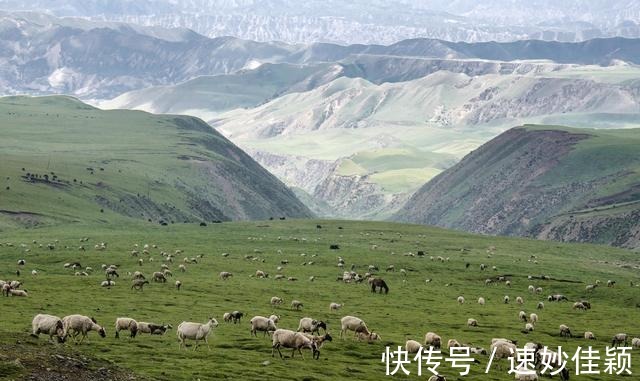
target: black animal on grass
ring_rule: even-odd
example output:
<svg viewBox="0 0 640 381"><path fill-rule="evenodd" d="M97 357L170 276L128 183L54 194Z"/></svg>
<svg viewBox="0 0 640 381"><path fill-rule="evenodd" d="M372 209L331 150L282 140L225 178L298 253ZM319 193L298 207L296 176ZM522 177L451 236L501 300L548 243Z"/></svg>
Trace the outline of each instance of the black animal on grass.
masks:
<svg viewBox="0 0 640 381"><path fill-rule="evenodd" d="M389 290L389 289L386 283L383 279L379 278L371 278L370 281L371 288L371 292L374 293L376 292L376 288L379 288L379 294L380 292L381 294L384 289L385 294L388 294Z"/></svg>

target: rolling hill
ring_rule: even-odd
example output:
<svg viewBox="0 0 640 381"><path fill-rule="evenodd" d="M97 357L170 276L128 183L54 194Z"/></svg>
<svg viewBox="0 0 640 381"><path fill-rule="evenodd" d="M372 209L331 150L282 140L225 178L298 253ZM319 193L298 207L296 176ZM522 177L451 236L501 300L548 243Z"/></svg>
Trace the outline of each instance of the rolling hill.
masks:
<svg viewBox="0 0 640 381"><path fill-rule="evenodd" d="M550 126L524 126L507 131L466 156L462 161L435 177L416 192L394 218L400 221L428 224L487 234L515 235L575 242L596 242L631 248L640 247L640 129L608 130L580 129Z"/></svg>
<svg viewBox="0 0 640 381"><path fill-rule="evenodd" d="M30 226L60 222L94 222L115 223L132 219L140 219L158 223L251 219L285 216L292 217L309 217L311 213L288 188L238 148L199 119L183 116L159 116L137 111L101 111L69 97L54 96L37 98L21 97L0 97L0 150L2 154L0 201L0 228L10 225Z"/></svg>

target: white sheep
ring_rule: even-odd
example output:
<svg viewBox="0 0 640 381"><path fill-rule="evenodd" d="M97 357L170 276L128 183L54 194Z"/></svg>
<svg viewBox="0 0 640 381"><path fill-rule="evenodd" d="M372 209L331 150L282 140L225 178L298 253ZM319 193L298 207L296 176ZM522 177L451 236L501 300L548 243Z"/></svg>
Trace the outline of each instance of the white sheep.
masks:
<svg viewBox="0 0 640 381"><path fill-rule="evenodd" d="M83 334L79 343L82 343L87 336L88 332L92 331L96 331L102 338L106 337L106 332L103 327L98 324L95 319L83 315L75 314L66 316L62 319L63 323L64 335L65 338L71 334L75 342L79 334Z"/></svg>
<svg viewBox="0 0 640 381"><path fill-rule="evenodd" d="M504 304L508 304L510 302L510 298L507 294L506 297L505 295L503 299L504 303Z"/></svg>
<svg viewBox="0 0 640 381"><path fill-rule="evenodd" d="M275 355L276 348L281 358L284 358L280 350L280 347L289 348L293 349L291 358L293 358L296 350L300 353L301 357L304 359L301 349L306 348L311 350L314 356L318 350L317 345L314 341L310 339L303 334L285 329L277 329L272 336L272 357L276 356Z"/></svg>
<svg viewBox="0 0 640 381"><path fill-rule="evenodd" d="M624 346L627 346L627 334L623 333L619 333L613 336L611 347L616 347L622 344L624 344Z"/></svg>
<svg viewBox="0 0 640 381"><path fill-rule="evenodd" d="M217 327L219 322L211 316L207 323L203 324L194 322L187 322L183 321L177 328L177 336L179 340L179 350L183 345L186 350L186 339L195 340L194 352L197 348L199 340L204 340L209 351L210 349L208 341L208 337L211 332L213 327Z"/></svg>
<svg viewBox="0 0 640 381"><path fill-rule="evenodd" d="M462 345L455 339L449 339L447 343L447 348L451 348L462 347Z"/></svg>
<svg viewBox="0 0 640 381"><path fill-rule="evenodd" d="M138 334L142 334L145 333L155 335L163 335L167 330L172 328L171 324L166 325L164 324L160 324L145 322L137 321Z"/></svg>
<svg viewBox="0 0 640 381"><path fill-rule="evenodd" d="M473 318L469 318L467 321L467 325L470 327L478 327L478 322L477 320Z"/></svg>
<svg viewBox="0 0 640 381"><path fill-rule="evenodd" d="M530 323L526 323L525 326L525 331L530 332L532 332L534 329L534 325Z"/></svg>
<svg viewBox="0 0 640 381"><path fill-rule="evenodd" d="M528 291L531 293L534 293L535 291L535 287L533 285L529 285L528 287Z"/></svg>
<svg viewBox="0 0 640 381"><path fill-rule="evenodd" d="M269 320L270 318L273 322L277 324L279 321L280 320L280 316L273 314L271 316L270 314Z"/></svg>
<svg viewBox="0 0 640 381"><path fill-rule="evenodd" d="M275 296L270 299L270 304L273 306L281 305L283 303L283 299L279 297Z"/></svg>
<svg viewBox="0 0 640 381"><path fill-rule="evenodd" d="M460 304L464 304L465 299L464 298L463 296L459 296L457 299L457 302Z"/></svg>
<svg viewBox="0 0 640 381"><path fill-rule="evenodd" d="M520 305L524 304L524 301L522 297L518 296L516 299L516 303Z"/></svg>
<svg viewBox="0 0 640 381"><path fill-rule="evenodd" d="M537 287L535 291L537 295L538 294L542 294L543 290L543 288L541 287Z"/></svg>
<svg viewBox="0 0 640 381"><path fill-rule="evenodd" d="M116 282L115 282L111 280L106 280L101 282L101 287L108 287L115 286Z"/></svg>
<svg viewBox="0 0 640 381"><path fill-rule="evenodd" d="M572 335L569 327L563 324L562 324L559 326L560 336L565 337L572 337Z"/></svg>
<svg viewBox="0 0 640 381"><path fill-rule="evenodd" d="M291 303L291 309L299 310L299 309L303 307L303 303L297 300L293 300Z"/></svg>
<svg viewBox="0 0 640 381"><path fill-rule="evenodd" d="M544 304L541 300L539 303L538 301L537 308L538 309L544 309Z"/></svg>
<svg viewBox="0 0 640 381"><path fill-rule="evenodd" d="M257 337L257 331L262 331L264 337L268 332L272 332L277 330L276 324L272 319L261 316L255 316L250 320L251 330L251 334Z"/></svg>
<svg viewBox="0 0 640 381"><path fill-rule="evenodd" d="M9 295L19 297L28 297L28 295L27 290L11 289L8 291Z"/></svg>
<svg viewBox="0 0 640 381"><path fill-rule="evenodd" d="M636 349L640 349L640 338L633 338L632 341L632 347Z"/></svg>
<svg viewBox="0 0 640 381"><path fill-rule="evenodd" d="M535 370L529 369L524 368L526 367L518 367L515 371L515 380L520 381L538 381L538 376Z"/></svg>
<svg viewBox="0 0 640 381"><path fill-rule="evenodd" d="M233 275L231 272L223 271L219 273L219 276L221 280L227 280L234 276Z"/></svg>
<svg viewBox="0 0 640 381"><path fill-rule="evenodd" d="M515 355L517 350L517 346L510 341L503 339L493 339L491 344L490 351L492 354L495 351L494 359L498 360L503 358L507 358Z"/></svg>
<svg viewBox="0 0 640 381"><path fill-rule="evenodd" d="M428 332L425 336L425 340L424 342L425 346L431 346L437 349L441 348L441 346L442 340L440 336L433 332Z"/></svg>
<svg viewBox="0 0 640 381"><path fill-rule="evenodd" d="M138 331L138 325L137 321L131 318L123 317L117 317L115 324L115 338L119 338L119 331L123 330L130 331L131 338L135 337Z"/></svg>
<svg viewBox="0 0 640 381"><path fill-rule="evenodd" d="M518 318L519 316L519 320L521 320L525 322L527 322L527 315L525 311L519 311Z"/></svg>
<svg viewBox="0 0 640 381"><path fill-rule="evenodd" d="M182 285L182 282L180 280L176 280L175 282L175 286L177 290L180 290Z"/></svg>
<svg viewBox="0 0 640 381"><path fill-rule="evenodd" d="M486 305L485 304L485 298L481 297L479 297L478 300L478 304L482 306Z"/></svg>
<svg viewBox="0 0 640 381"><path fill-rule="evenodd" d="M330 311L336 311L343 307L343 304L335 303L333 302L329 304Z"/></svg>
<svg viewBox="0 0 640 381"><path fill-rule="evenodd" d="M577 309L585 311L587 309L585 305L583 303L579 302L575 302L572 307L573 309Z"/></svg>
<svg viewBox="0 0 640 381"><path fill-rule="evenodd" d="M419 353L422 347L422 344L414 340L407 340L405 344L405 348L408 353Z"/></svg>
<svg viewBox="0 0 640 381"><path fill-rule="evenodd" d="M440 375L433 375L426 381L446 381L446 378L444 376Z"/></svg>
<svg viewBox="0 0 640 381"><path fill-rule="evenodd" d="M64 329L62 319L56 316L45 314L37 314L32 321L32 336L38 337L40 333L47 334L50 336L50 341L53 341L53 337L57 336L58 341L60 342L64 341Z"/></svg>
<svg viewBox="0 0 640 381"><path fill-rule="evenodd" d="M537 314L535 313L531 313L529 317L530 322L535 325L538 322L539 318Z"/></svg>
<svg viewBox="0 0 640 381"><path fill-rule="evenodd" d="M584 334L584 338L588 340L594 340L596 339L594 333L590 331L586 331Z"/></svg>
<svg viewBox="0 0 640 381"><path fill-rule="evenodd" d="M366 328L366 324L362 319L352 316L344 316L341 320L341 328L340 337L341 339L346 331L354 331L354 336L359 328Z"/></svg>

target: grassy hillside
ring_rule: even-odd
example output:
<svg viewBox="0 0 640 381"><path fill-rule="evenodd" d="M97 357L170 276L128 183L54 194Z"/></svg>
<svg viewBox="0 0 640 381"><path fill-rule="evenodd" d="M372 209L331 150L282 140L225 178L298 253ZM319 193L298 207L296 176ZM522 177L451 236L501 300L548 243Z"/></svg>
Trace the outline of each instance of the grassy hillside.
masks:
<svg viewBox="0 0 640 381"><path fill-rule="evenodd" d="M640 247L640 207L640 129L606 130L576 129L552 126L526 126L507 131L470 154L459 163L433 179L419 190L396 217L400 220L431 224L491 234L526 235L560 240L604 243L629 247Z"/></svg>
<svg viewBox="0 0 640 381"><path fill-rule="evenodd" d="M310 216L309 212L282 183L257 164L247 155L200 120L181 116L158 116L136 111L102 111L67 97L7 97L0 99L0 150L2 157L0 168L0 229L15 225L29 226L55 222L87 222L116 223L133 218L157 223L162 222L204 221L259 218L274 216Z"/></svg>
<svg viewBox="0 0 640 381"><path fill-rule="evenodd" d="M27 259L19 277L30 294L29 298L2 298L3 318L0 333L2 379L14 379L29 372L12 362L16 353L24 352L21 364L26 364L32 350L107 361L157 380L218 380L240 374L246 380L344 380L348 379L377 380L384 377L384 365L379 361L385 345L402 346L407 337L422 341L426 331L437 331L445 341L450 338L487 348L492 337L511 337L523 343L531 341L575 351L578 346L592 345L602 351L615 333L624 332L637 337L638 288L629 286L629 281L638 282L638 256L632 252L599 246L547 242L473 235L414 225L337 221L269 221L215 224L200 228L197 224L182 224L165 227L134 224L99 226L69 225L42 229L16 230L3 234L0 249L0 279L16 279L17 259ZM249 320L253 315L281 314L280 328L296 329L300 317L310 316L327 321L334 341L326 344L318 362L305 353L306 360L272 358L269 338L249 336ZM65 344L59 349L42 337L38 340L28 337L32 315L43 312L63 315L77 313L91 315L107 328L107 338L103 339L91 332L88 345ZM183 320L204 322L211 315L221 323L210 336L211 350L179 351L174 329ZM388 295L371 294L366 285L335 282L343 271L336 266L340 255L346 266L364 274L369 264L378 265L391 290ZM165 336L114 337L113 322L117 316L128 316L141 320L172 324L174 328ZM360 316L383 340L373 344L339 339L339 318L345 315ZM143 293L130 290L128 272L139 270L148 276L163 263L167 263L175 275L165 284L147 284ZM547 294L564 293L571 302L586 297L594 307L586 312L572 310L571 303L547 303ZM104 278L100 265L118 263L120 276L111 290L99 287ZM539 313L540 319L533 334L522 334L524 324L517 319L519 310ZM558 324L568 324L577 337L587 330L594 331L597 341L559 338ZM487 380L484 370L489 356L477 355L479 362L463 380ZM88 277L76 276L62 264L75 261L95 269ZM489 374L492 380L513 380L503 359L499 368L493 366ZM238 309L246 314L241 324L223 323L221 314ZM584 285L610 279L618 281L617 288L601 287L588 294ZM300 279L296 282L273 279L282 260L290 261L280 273ZM485 287L485 279L503 275L512 281L510 288L501 283ZM525 305L503 304L503 295L523 296ZM140 249L145 243L152 245L149 255L130 256L137 243ZM172 252L182 250L173 263L164 262L160 251ZM184 274L177 269L184 259L201 255L197 264L187 264ZM273 308L268 304L271 296L284 297L284 306ZM446 363L439 368L450 380L459 378ZM291 311L288 305L294 298L305 303L301 311ZM220 271L231 271L235 276L226 282L217 278ZM338 313L329 312L329 302L345 303ZM470 316L479 320L479 328L468 328L465 323ZM257 269L270 273L269 279L250 277ZM529 284L544 288L539 296L526 291ZM94 251L94 243L107 242L106 251ZM578 380L601 380L603 376L581 376ZM184 284L179 292L172 286L177 278ZM534 309L539 300L545 300L545 310ZM488 301L484 307L475 302L481 295ZM467 303L458 306L456 298L463 294ZM390 264L396 265L397 272L383 271ZM634 360L632 380L640 370ZM329 250L329 244L341 245L338 251ZM416 363L408 367L415 379ZM46 249L46 244L55 242L55 250ZM547 275L549 280L526 278ZM447 262L429 259L438 257L449 258ZM88 243L79 242L80 237L89 237ZM81 244L87 248L86 252L76 249ZM420 249L426 256L414 256ZM490 268L480 271L482 262ZM407 269L406 278L398 270ZM38 276L29 275L34 268Z"/></svg>

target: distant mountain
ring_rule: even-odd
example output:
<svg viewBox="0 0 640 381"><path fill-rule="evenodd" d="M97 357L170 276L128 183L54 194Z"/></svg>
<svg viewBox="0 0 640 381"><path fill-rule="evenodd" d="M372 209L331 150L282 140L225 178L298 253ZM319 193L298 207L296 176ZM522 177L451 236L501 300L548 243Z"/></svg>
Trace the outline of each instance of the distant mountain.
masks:
<svg viewBox="0 0 640 381"><path fill-rule="evenodd" d="M99 110L69 97L0 97L0 151L4 154L0 171L2 176L0 226L15 225L34 226L62 221L73 222L112 222L123 223L131 219L142 219L154 223L173 223L277 218L282 217L308 217L313 215L288 188L238 148L199 119L185 116L160 116L134 111L119 110L114 112Z"/></svg>
<svg viewBox="0 0 640 381"><path fill-rule="evenodd" d="M640 129L614 130L575 129L550 126L525 126L507 131L466 156L462 161L435 177L416 192L394 218L400 221L428 224L487 234L514 235L565 241L602 243L632 248L640 247L640 142Z"/></svg>
<svg viewBox="0 0 640 381"><path fill-rule="evenodd" d="M476 42L485 41L508 41L530 39L553 40L571 42L604 37L640 37L640 5L635 0L620 0L616 1L592 0L587 2L579 0L554 1L550 0L457 0L453 1L435 0L389 0L381 1L353 0L348 2L337 0L311 0L302 2L294 0L194 0L184 1L162 0L0 0L0 9L40 11L60 16L83 17L94 20L122 21L142 25L189 28L209 37L231 36L258 41L282 41L290 43L327 42L345 44L361 43L366 44L378 43L387 44L410 38L431 38L452 41Z"/></svg>
<svg viewBox="0 0 640 381"><path fill-rule="evenodd" d="M0 88L3 95L20 94L70 94L86 99L110 99L128 91L157 86L178 84L200 76L227 74L269 63L286 63L297 65L343 62L349 66L347 76L375 76L374 82L406 80L430 73L428 67L415 60L400 62L399 71L395 72L391 56L409 58L499 60L543 59L564 63L609 65L618 61L640 63L640 40L619 38L590 40L582 43L560 43L536 41L521 41L503 44L495 43L469 44L426 39L407 40L391 45L354 45L344 46L331 44L289 45L282 43L262 43L226 37L210 39L184 29L168 30L101 22L94 25L86 20L62 18L31 13L5 13L0 15ZM386 57L387 61L371 62L371 56ZM385 64L387 72L379 71ZM361 71L370 70L369 75Z"/></svg>

